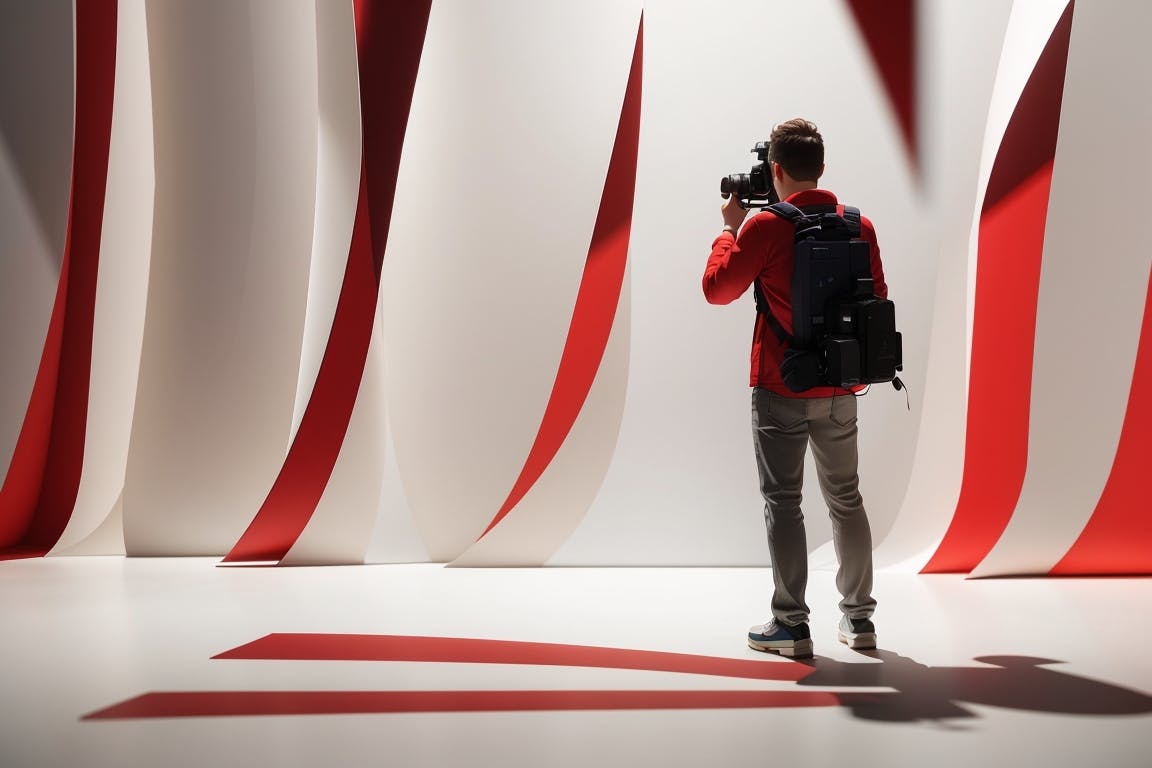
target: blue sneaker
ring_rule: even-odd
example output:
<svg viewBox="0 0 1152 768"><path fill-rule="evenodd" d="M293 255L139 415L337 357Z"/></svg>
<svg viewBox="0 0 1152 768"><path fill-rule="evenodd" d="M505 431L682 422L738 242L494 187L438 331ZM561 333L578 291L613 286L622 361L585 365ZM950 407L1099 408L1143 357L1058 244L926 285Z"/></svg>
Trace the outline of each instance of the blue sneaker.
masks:
<svg viewBox="0 0 1152 768"><path fill-rule="evenodd" d="M791 626L772 620L765 624L751 627L748 634L748 646L755 650L779 654L788 657L811 657L813 653L813 645L808 624L804 623Z"/></svg>
<svg viewBox="0 0 1152 768"><path fill-rule="evenodd" d="M875 649L877 645L877 637L874 623L869 619L853 619L845 616L841 619L838 629L838 639L853 649Z"/></svg>

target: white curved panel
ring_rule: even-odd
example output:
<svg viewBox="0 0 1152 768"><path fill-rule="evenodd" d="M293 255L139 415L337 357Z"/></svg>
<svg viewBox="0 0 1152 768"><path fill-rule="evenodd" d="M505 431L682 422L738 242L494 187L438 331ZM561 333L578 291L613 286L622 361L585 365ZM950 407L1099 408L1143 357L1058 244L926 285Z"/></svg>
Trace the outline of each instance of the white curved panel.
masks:
<svg viewBox="0 0 1152 768"><path fill-rule="evenodd" d="M358 395L340 451L327 485L307 526L281 562L285 565L364 563L380 503L383 474L385 430L382 339L378 310Z"/></svg>
<svg viewBox="0 0 1152 768"><path fill-rule="evenodd" d="M979 212L997 154L1005 132L1024 88L1055 26L1068 4L1068 0L1037 0L1026 2L1013 2L989 107L978 181L977 213L972 222L973 249L978 234ZM970 356L970 343L973 318L977 259L971 258L968 264L968 351Z"/></svg>
<svg viewBox="0 0 1152 768"><path fill-rule="evenodd" d="M408 503L395 456L390 430L385 433L383 463L380 470L382 476L380 504L371 538L365 556L365 563L417 563L427 562L431 559Z"/></svg>
<svg viewBox="0 0 1152 768"><path fill-rule="evenodd" d="M645 6L645 73L638 176L631 242L632 334L628 387L619 442L604 484L585 520L550 563L600 565L744 565L768 561L750 427L749 351L755 312L751 295L726 308L707 305L699 287L712 239L721 227L719 176L748 170L757 159L748 150L779 122L802 115L817 123L828 145L825 185L876 222L891 290L905 335L905 357L915 413L921 397L932 296L918 287L935 284L935 254L925 255L924 242L932 239L932 222L917 190L900 133L855 24L841 1L774 4L765 23L777 30L818 30L820 49L834 54L812 57L813 38L804 34L770 34L762 47L750 31L750 20L766 20L763 3L733 1L703 4L656 3ZM917 419L892 389L879 389L861 402L862 491L879 534L892 524L908 481ZM830 540L830 524L813 475L805 491L811 548ZM773 75L771 62L804 62Z"/></svg>
<svg viewBox="0 0 1152 768"><path fill-rule="evenodd" d="M315 223L308 287L307 308L292 428L294 436L306 409L327 345L347 263L359 189L362 149L355 22L352 3L317 2L316 7L317 57L319 112Z"/></svg>
<svg viewBox="0 0 1152 768"><path fill-rule="evenodd" d="M597 374L584 405L568 436L547 469L520 502L500 523L453 562L453 566L512 566L543 565L553 557L593 507L614 452L619 432L627 385L630 332L630 282L626 272L614 324Z"/></svg>
<svg viewBox="0 0 1152 768"><path fill-rule="evenodd" d="M535 438L556 374L599 205L634 48L639 4L602 1L562 6L522 0L494 5L457 1L433 3L405 144L383 276L386 382L393 438L407 498L433 560L451 560L470 546L496 514L520 472Z"/></svg>
<svg viewBox="0 0 1152 768"><path fill-rule="evenodd" d="M964 462L968 365L970 337L970 265L975 264L980 204L994 158L982 153L981 145L995 152L1007 123L1007 114L997 107L994 125L988 124L993 88L1016 87L1014 95L1004 92L999 100L1014 105L1024 81L1013 76L1011 84L996 78L1012 5L996 0L966 3L921 3L921 107L925 193L933 205L937 234L925 244L925 255L938 261L935 285L910 285L907 290L934 290L916 451L906 496L891 531L878 544L874 558L877 567L919 571L930 557L950 523L960 491ZM987 140L988 131L998 131L994 143ZM898 314L904 324L903 306L897 300Z"/></svg>
<svg viewBox="0 0 1152 768"><path fill-rule="evenodd" d="M144 0L119 0L118 5L115 85L106 192L93 327L92 358L82 474L73 514L51 554L124 554L122 532L111 527L96 538L89 538L121 503L140 359L152 235L152 211L155 181L153 158L152 111Z"/></svg>
<svg viewBox="0 0 1152 768"><path fill-rule="evenodd" d="M301 348L316 191L317 94L315 5L305 0L232 2L147 3L156 153L156 193L152 258L139 383L124 494L125 538L128 554L170 555L221 554L232 546L260 507L279 470L288 445Z"/></svg>
<svg viewBox="0 0 1152 768"><path fill-rule="evenodd" d="M1152 259L1147 248L1134 246L1128 227L1111 225L1123 211L1143 211L1152 207L1152 156L1146 139L1152 131L1152 102L1147 98L1117 98L1117 94L1152 94L1152 72L1145 64L1142 50L1152 25L1152 7L1117 3L1078 3L1075 7L1048 216L1038 302L1027 472L1016 511L995 548L973 572L973 576L1046 573L1068 550L1092 514L1111 469L1128 400ZM1085 190L1085 180L1099 177L1102 141L1109 157L1122 158L1124 173L1109 174L1106 188ZM1107 133L1101 134L1101 115L1107 115Z"/></svg>

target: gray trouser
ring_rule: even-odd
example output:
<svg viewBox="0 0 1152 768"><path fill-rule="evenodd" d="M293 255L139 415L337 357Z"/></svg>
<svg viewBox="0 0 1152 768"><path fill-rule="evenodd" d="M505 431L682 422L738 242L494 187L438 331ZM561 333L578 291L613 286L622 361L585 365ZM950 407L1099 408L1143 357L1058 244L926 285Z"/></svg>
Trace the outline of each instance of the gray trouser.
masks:
<svg viewBox="0 0 1152 768"><path fill-rule="evenodd" d="M877 605L871 595L873 583L872 546L869 524L858 487L857 408L855 396L804 399L784 397L760 388L753 389L752 420L756 456L765 511L774 585L772 612L777 620L790 626L806 621L810 612L805 600L808 567L806 538L801 504L805 453L810 442L821 488L831 516L834 545L840 563L835 582L841 595L840 610L851 618L869 618Z"/></svg>

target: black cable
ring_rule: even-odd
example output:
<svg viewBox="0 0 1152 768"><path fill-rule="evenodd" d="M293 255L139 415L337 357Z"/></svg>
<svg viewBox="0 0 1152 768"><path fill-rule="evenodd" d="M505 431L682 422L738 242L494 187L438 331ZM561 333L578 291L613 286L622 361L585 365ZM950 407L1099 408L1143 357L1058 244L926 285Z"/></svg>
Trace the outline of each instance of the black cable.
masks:
<svg viewBox="0 0 1152 768"><path fill-rule="evenodd" d="M906 399L906 408L910 413L910 403L908 391L906 386L898 376L893 378L892 384L897 391L904 391Z"/></svg>

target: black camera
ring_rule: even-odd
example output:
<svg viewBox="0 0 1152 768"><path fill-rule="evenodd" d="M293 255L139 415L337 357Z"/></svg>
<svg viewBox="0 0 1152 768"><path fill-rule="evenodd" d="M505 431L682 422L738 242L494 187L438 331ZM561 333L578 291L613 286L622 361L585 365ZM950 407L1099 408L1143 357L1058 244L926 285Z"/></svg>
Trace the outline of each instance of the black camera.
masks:
<svg viewBox="0 0 1152 768"><path fill-rule="evenodd" d="M757 142L751 151L755 153L760 162L753 166L749 173L736 173L721 178L720 189L722 197L727 198L733 194L740 200L743 207L765 207L779 201L773 183L768 159L770 147L769 141Z"/></svg>

